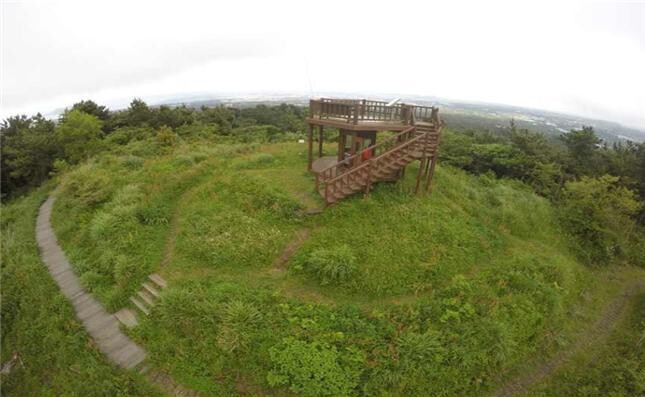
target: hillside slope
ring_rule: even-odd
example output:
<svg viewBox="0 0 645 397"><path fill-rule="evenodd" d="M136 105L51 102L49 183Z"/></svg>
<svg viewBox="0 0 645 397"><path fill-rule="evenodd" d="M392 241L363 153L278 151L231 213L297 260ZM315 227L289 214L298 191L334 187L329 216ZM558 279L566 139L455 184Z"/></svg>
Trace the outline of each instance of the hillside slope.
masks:
<svg viewBox="0 0 645 397"><path fill-rule="evenodd" d="M576 323L587 319L632 271L620 273L591 271L577 262L555 220L552 206L518 182L473 176L449 167L438 167L432 196L410 194L415 170L410 168L407 179L396 185L378 185L369 198L355 197L330 208L318 216L303 216L305 208L320 205L311 176L305 172L304 147L294 144L232 146L193 141L175 149L141 152L141 145L105 155L62 175L53 221L62 244L88 288L113 310L120 309L150 272L159 272L170 282L161 299L132 335L148 349L155 364L170 371L175 379L207 394L282 394L288 390L303 395L370 395L388 393L395 395L479 395L494 388L505 374L530 357L558 347L575 333ZM163 244L173 241L171 254Z"/></svg>

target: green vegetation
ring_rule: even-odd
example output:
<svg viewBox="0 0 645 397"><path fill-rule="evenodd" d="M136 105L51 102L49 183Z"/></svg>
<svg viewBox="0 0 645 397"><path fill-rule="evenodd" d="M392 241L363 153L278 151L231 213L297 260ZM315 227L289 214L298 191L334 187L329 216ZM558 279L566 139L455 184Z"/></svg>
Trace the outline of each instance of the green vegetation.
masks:
<svg viewBox="0 0 645 397"><path fill-rule="evenodd" d="M1 270L2 284L2 362L8 361L14 352L19 353L20 361L9 375L2 375L1 391L2 395L29 396L48 396L71 395L104 396L126 395L131 396L148 396L159 395L144 380L135 374L115 369L91 343L80 323L74 317L72 306L59 291L58 287L40 260L38 248L35 241L35 219L39 206L47 193L47 189L40 189L27 196L2 207L2 266Z"/></svg>
<svg viewBox="0 0 645 397"><path fill-rule="evenodd" d="M613 396L617 397L640 396L645 394L645 350L643 346L645 338L643 331L645 327L645 295L640 294L632 307L625 324L604 344L583 353L576 357L564 368L542 385L527 393L532 396L602 396Z"/></svg>
<svg viewBox="0 0 645 397"><path fill-rule="evenodd" d="M574 339L578 326L590 321L625 279L644 276L643 270L626 264L642 265L642 193L638 171L642 146L602 148L587 139L590 131L565 136L559 147L528 131L515 131L508 137L446 131L442 147L443 162L437 167L432 196L412 194L416 165L396 184L377 184L368 198L352 197L315 216L305 216L306 208L322 205L306 167L306 146L297 143L304 109L288 106L241 109L168 107L152 108L136 99L126 111L113 112L87 101L75 105L56 126L40 118L13 118L2 127L12 172L4 181L13 195L38 183L27 175L52 176L56 201L52 221L58 237L82 282L112 312L123 307L150 273L159 272L170 284L152 310L130 334L148 350L152 365L169 372L178 382L209 395L455 395L482 395L492 390L531 357L544 357ZM14 350L51 348L64 351L53 375L61 392L84 391L81 381L68 381L67 362L82 364L89 377L116 394L148 394L141 380L109 368L86 343L86 338L65 302L39 262L33 240L34 216L45 190L38 190L3 207L3 282L14 277L16 284L2 290L3 358ZM48 362L32 355L39 364L28 377L3 378L3 391L45 394L51 390L34 380L48 377ZM41 143L49 133L54 138L47 162L33 161L37 153L19 145L29 136ZM276 261L302 229L309 236L282 265ZM582 146L588 155L612 160L601 170L596 161L581 165L573 160ZM637 390L639 378L626 378L621 390ZM613 366L622 368L621 356L632 361L626 349L616 355ZM89 145L86 152L66 137L77 136ZM63 308L59 316L44 317L53 304ZM22 299L43 300L42 307L16 303ZM49 327L57 330L50 339L41 336ZM29 340L16 337L27 329ZM39 295L42 284L50 291ZM31 266L29 275L19 266Z"/></svg>

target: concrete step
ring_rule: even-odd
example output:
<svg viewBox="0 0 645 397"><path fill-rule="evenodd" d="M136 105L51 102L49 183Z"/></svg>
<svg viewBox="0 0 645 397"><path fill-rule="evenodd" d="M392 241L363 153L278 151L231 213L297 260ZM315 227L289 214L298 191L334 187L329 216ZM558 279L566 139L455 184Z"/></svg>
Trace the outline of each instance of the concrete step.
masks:
<svg viewBox="0 0 645 397"><path fill-rule="evenodd" d="M153 306L155 302L155 300L154 296L150 294L144 289L141 290L137 292L137 296L142 300L149 306Z"/></svg>
<svg viewBox="0 0 645 397"><path fill-rule="evenodd" d="M148 282L144 282L142 286L148 293L152 295L156 298L159 298L160 292L154 287L152 283Z"/></svg>
<svg viewBox="0 0 645 397"><path fill-rule="evenodd" d="M135 312L127 308L123 308L115 313L114 314L117 319L125 326L128 328L132 328L136 327L139 323Z"/></svg>
<svg viewBox="0 0 645 397"><path fill-rule="evenodd" d="M134 297L130 297L130 301L143 313L146 315L150 314L149 313L149 309L145 304L135 297L133 296Z"/></svg>
<svg viewBox="0 0 645 397"><path fill-rule="evenodd" d="M155 273L148 275L149 280L153 282L154 284L162 289L166 288L167 286L167 282L159 275Z"/></svg>

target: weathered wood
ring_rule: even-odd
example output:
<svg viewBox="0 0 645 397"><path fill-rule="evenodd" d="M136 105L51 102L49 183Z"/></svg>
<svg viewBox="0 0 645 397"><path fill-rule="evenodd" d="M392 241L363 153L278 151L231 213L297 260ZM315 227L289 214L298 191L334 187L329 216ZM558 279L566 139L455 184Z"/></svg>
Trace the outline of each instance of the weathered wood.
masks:
<svg viewBox="0 0 645 397"><path fill-rule="evenodd" d="M310 172L312 168L313 156L312 152L313 150L313 133L314 125L310 123L308 131L308 169Z"/></svg>
<svg viewBox="0 0 645 397"><path fill-rule="evenodd" d="M389 105L381 101L322 98L310 101L310 114L306 121L309 125L310 137L315 125L321 129L325 126L337 128L341 131L338 141L338 161L326 168L314 170L316 177L316 189L323 197L327 205L334 203L346 196L361 190L368 196L374 181L394 181L404 176L406 166L413 161L419 160L420 164L415 191L418 192L423 179L426 179L426 191L431 183L436 157L436 153L442 124L436 108L404 104ZM377 132L386 130L400 132L380 143L376 142ZM348 135L352 135L348 156L345 151ZM369 138L369 146L363 149L363 141ZM322 152L319 138L319 157Z"/></svg>
<svg viewBox="0 0 645 397"><path fill-rule="evenodd" d="M83 290L66 257L56 240L50 221L54 199L50 196L40 208L37 220L36 239L40 249L42 259L60 288L62 293L69 299L79 319L100 350L115 364L123 368L134 368L146 359L146 352L120 331L117 318L113 315L108 313L99 302L94 299L91 295Z"/></svg>

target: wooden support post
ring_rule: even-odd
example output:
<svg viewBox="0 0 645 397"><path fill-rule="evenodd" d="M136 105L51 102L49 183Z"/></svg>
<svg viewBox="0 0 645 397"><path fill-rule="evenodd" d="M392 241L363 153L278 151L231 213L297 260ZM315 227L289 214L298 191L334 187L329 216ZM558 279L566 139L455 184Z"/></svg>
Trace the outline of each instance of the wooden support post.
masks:
<svg viewBox="0 0 645 397"><path fill-rule="evenodd" d="M313 150L313 134L314 126L310 124L309 126L308 135L308 170L310 171L312 170L312 166L313 158L312 160Z"/></svg>
<svg viewBox="0 0 645 397"><path fill-rule="evenodd" d="M345 159L344 158L344 149L346 145L346 131L341 129L340 131L338 151L338 161L340 162Z"/></svg>
<svg viewBox="0 0 645 397"><path fill-rule="evenodd" d="M415 194L418 193L419 188L422 174L425 167L425 161L427 161L427 159L423 158L424 159L420 159L420 164L417 176L417 178L415 190Z"/></svg>
<svg viewBox="0 0 645 397"><path fill-rule="evenodd" d="M436 152L435 154L432 158L432 162L428 173L426 185L426 191L430 194L432 190L431 187L434 172L437 158Z"/></svg>
<svg viewBox="0 0 645 397"><path fill-rule="evenodd" d="M426 157L426 166L424 172L424 176L427 177L429 173L430 165L430 158L428 157Z"/></svg>
<svg viewBox="0 0 645 397"><path fill-rule="evenodd" d="M320 125L319 128L319 135L318 150L318 154L319 158L322 157L323 153L323 129L324 129L323 125Z"/></svg>

